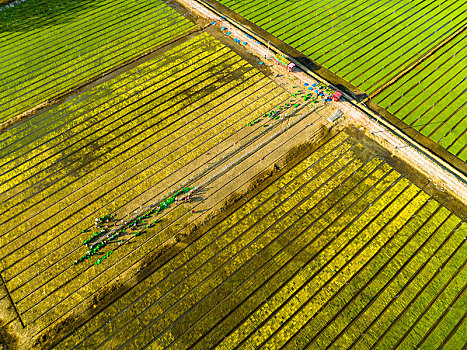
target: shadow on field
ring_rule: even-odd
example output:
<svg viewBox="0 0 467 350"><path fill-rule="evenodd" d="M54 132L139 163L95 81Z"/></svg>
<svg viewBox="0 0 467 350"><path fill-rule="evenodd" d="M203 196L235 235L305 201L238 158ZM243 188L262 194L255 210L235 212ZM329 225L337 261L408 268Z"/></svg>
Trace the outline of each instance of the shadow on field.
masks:
<svg viewBox="0 0 467 350"><path fill-rule="evenodd" d="M6 325L3 324L5 323L4 321L0 319L0 324L4 325L0 326L0 349L16 349L18 346L19 340L15 335L10 333L8 330Z"/></svg>
<svg viewBox="0 0 467 350"><path fill-rule="evenodd" d="M345 84L339 83L339 80L343 82L343 80L329 71L323 71L323 67L317 64L307 57L303 55L304 56L297 56L292 58L297 61L297 62L311 71L315 72L320 75L324 75L324 78L332 82L332 85L341 91L348 95L353 97L358 103L362 101L369 96L365 93L358 93L354 91L358 90L349 84ZM332 73L335 77L331 78L327 75L331 75Z"/></svg>
<svg viewBox="0 0 467 350"><path fill-rule="evenodd" d="M55 26L68 23L77 19L76 13L83 11L91 11L92 9L100 6L98 1L55 0L49 0L45 2L41 0L26 0L25 2L17 4L13 6L9 5L0 5L0 33L7 32L25 32L36 29Z"/></svg>

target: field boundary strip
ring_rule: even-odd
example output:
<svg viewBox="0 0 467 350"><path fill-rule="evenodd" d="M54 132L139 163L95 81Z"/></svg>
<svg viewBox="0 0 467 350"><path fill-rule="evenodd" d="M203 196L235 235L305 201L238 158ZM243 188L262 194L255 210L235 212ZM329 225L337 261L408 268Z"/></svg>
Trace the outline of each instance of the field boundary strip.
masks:
<svg viewBox="0 0 467 350"><path fill-rule="evenodd" d="M272 35L257 25L249 21L216 0L195 0L201 7L212 13L212 18L217 16L240 31L252 36L264 46L269 46L271 50L283 54L297 65L307 75L342 92L343 96L354 107L364 113L369 119L378 121L393 134L407 143L416 150L454 176L463 183L467 185L467 166L459 158L397 118L371 100L367 100L366 104L361 102L369 96L351 84L310 59L305 55ZM198 11L206 16L205 12Z"/></svg>
<svg viewBox="0 0 467 350"><path fill-rule="evenodd" d="M364 103L370 99L372 99L398 80L411 71L418 65L435 54L438 50L442 48L467 29L467 23L460 28L455 32L441 42L412 63L410 64L396 76L373 91L369 96L364 99L361 103Z"/></svg>
<svg viewBox="0 0 467 350"><path fill-rule="evenodd" d="M280 120L273 125L269 127L264 131L256 134L252 136L239 146L231 151L225 154L214 163L209 165L205 168L183 182L175 188L164 194L146 207L139 209L137 213L127 219L130 222L141 216L145 212L154 208L159 203L189 184L195 182L214 169L218 167L228 160L244 150L272 130L281 125ZM280 129L250 150L226 165L224 167L197 186L201 190L210 183L227 172L234 166L266 144L270 142L302 120L304 118L309 114L305 114L297 119L291 124ZM126 224L121 224L110 231L109 234L115 233L123 228ZM293 112L290 116L291 118L305 107L301 105L301 108ZM93 242L98 243L106 239L104 235Z"/></svg>

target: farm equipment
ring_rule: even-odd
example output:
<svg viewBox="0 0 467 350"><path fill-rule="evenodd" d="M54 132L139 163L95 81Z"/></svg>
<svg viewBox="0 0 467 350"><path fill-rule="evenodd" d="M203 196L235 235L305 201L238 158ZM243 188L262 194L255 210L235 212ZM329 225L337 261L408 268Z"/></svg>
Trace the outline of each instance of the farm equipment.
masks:
<svg viewBox="0 0 467 350"><path fill-rule="evenodd" d="M338 102L340 97L343 96L341 95L343 94L338 91L336 91L332 96L333 100L336 102Z"/></svg>

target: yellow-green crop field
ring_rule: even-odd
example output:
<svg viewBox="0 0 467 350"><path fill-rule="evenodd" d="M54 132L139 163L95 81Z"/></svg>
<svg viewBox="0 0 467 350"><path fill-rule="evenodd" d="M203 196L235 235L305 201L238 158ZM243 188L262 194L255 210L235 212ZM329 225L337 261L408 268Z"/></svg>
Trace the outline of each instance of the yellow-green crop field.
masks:
<svg viewBox="0 0 467 350"><path fill-rule="evenodd" d="M10 7L0 8L0 123L14 116L78 85L97 75L106 71L117 65L187 32L191 29L196 25L159 0L123 1L119 0L85 1L65 0L29 0Z"/></svg>
<svg viewBox="0 0 467 350"><path fill-rule="evenodd" d="M461 348L465 347L466 257L465 239L467 224L399 173L355 139L341 131L275 180L260 188L230 214L209 227L195 240L184 246L167 262L66 336L56 347L60 349L147 349L208 349L214 347L221 349L304 349L345 348L366 349Z"/></svg>
<svg viewBox="0 0 467 350"><path fill-rule="evenodd" d="M76 307L92 300L94 293L168 239L168 233L160 233L160 227L151 228L136 244L119 246L110 258L98 267L86 262L77 266L71 264L87 249L81 244L88 236L95 219L111 212L122 218L128 211L152 202L189 177L185 169L190 166L194 172L214 156L205 156L211 149L242 129L246 130L246 138L259 129L246 126L246 122L280 104L289 97L288 93L231 50L207 34L201 34L115 78L3 132L0 136L0 212L0 260L3 277L26 325L35 324L41 331Z"/></svg>

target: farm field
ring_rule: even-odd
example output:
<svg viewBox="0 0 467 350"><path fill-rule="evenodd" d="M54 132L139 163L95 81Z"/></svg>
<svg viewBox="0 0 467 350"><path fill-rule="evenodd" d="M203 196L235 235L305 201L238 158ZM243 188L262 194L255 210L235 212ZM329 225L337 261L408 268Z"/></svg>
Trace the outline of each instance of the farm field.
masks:
<svg viewBox="0 0 467 350"><path fill-rule="evenodd" d="M208 34L204 33L188 40L164 53L111 80L7 130L0 135L0 211L0 261L3 277L26 325L32 324L42 330L76 307L91 300L97 290L144 258L150 251L166 240L169 233L159 234L162 223L147 231L140 246L123 244L115 253L118 264L107 265L95 266L88 260L76 266L71 264L87 250L81 243L88 238L95 218L115 212L120 217L159 198L217 156L209 152L227 140L233 148L231 136L244 129L244 139L263 127L248 127L246 123L289 99L288 93L242 58Z"/></svg>
<svg viewBox="0 0 467 350"><path fill-rule="evenodd" d="M55 346L59 349L84 348L166 348L176 349L239 348L299 349L350 348L405 349L409 348L458 349L465 346L465 244L466 223L404 177L358 141L341 131L309 155L268 183L252 192L226 216L215 221L198 232L196 239L188 240L169 260L108 305Z"/></svg>
<svg viewBox="0 0 467 350"><path fill-rule="evenodd" d="M467 2L450 0L390 0L354 1L346 0L316 1L254 0L218 0L223 4L311 58L369 95L388 82L413 62L466 24ZM438 51L437 55L424 62L374 99L390 112L462 160L467 161L467 123L464 118L466 114L464 109L466 83L465 32L452 40L448 46Z"/></svg>
<svg viewBox="0 0 467 350"><path fill-rule="evenodd" d="M53 0L49 1L37 0L29 0L20 4L0 10L0 58L2 62L0 69L0 122L27 110L111 68L182 34L195 27L193 23L159 0L147 0L132 2L115 0L93 1Z"/></svg>
<svg viewBox="0 0 467 350"><path fill-rule="evenodd" d="M467 101L465 97L467 89L467 68L466 59L467 51L466 47L467 35L462 33L446 46L393 84L375 96L374 100L380 105L423 134L437 142L446 149L457 156L463 161L467 161Z"/></svg>

